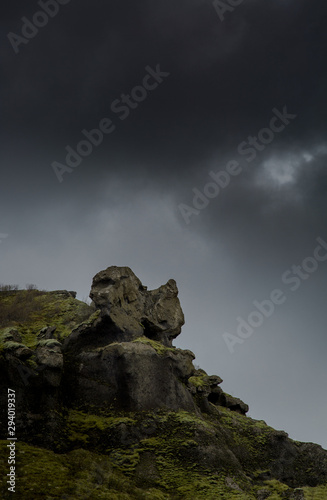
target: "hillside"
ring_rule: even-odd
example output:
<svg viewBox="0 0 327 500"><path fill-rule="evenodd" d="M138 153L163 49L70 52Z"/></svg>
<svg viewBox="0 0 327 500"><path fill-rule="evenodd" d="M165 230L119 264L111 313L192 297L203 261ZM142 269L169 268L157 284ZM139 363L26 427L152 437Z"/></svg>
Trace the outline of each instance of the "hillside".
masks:
<svg viewBox="0 0 327 500"><path fill-rule="evenodd" d="M238 398L225 393L221 387L222 379L194 367L194 353L173 347L173 341L179 334L184 323L184 316L179 302L177 285L173 279L156 290L148 291L130 269L125 267L110 267L94 276L90 296L93 302L90 306L76 299L76 293L67 291L9 290L0 292L0 381L1 386L0 443L0 498L12 498L12 492L8 491L9 456L11 448L7 444L13 442L15 497L25 499L126 499L265 500L292 499L327 500L327 452L318 445L291 441L286 432L274 430L263 421L257 421L246 416L249 406ZM8 388L15 396L15 433L17 441L8 441Z"/></svg>

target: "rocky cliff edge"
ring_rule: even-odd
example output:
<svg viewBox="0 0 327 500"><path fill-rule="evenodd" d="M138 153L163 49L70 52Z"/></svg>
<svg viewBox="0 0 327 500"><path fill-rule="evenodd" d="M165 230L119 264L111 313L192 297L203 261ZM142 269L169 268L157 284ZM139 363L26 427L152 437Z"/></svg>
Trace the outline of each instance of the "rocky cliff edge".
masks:
<svg viewBox="0 0 327 500"><path fill-rule="evenodd" d="M149 291L128 267L112 266L94 276L90 294L91 306L76 300L76 294L67 291L41 292L34 290L0 292L0 313L1 457L6 455L7 421L7 388L15 390L16 398L17 453L18 469L17 487L21 498L63 498L214 499L327 499L327 452L316 444L293 442L284 431L275 431L264 422L247 418L248 406L242 401L225 393L221 388L222 378L193 367L194 353L173 347L172 342L180 333L185 319L179 302L176 282L172 279L158 289ZM5 459L0 460L3 499L8 494L5 482L7 464Z"/></svg>

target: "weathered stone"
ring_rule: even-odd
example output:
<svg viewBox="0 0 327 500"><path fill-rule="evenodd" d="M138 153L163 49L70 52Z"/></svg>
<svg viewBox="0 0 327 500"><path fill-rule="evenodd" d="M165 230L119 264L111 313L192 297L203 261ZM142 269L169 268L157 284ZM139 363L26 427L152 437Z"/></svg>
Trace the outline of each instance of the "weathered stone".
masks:
<svg viewBox="0 0 327 500"><path fill-rule="evenodd" d="M130 341L139 336L144 335L154 340L157 340L170 347L173 338L178 336L184 323L184 316L177 297L178 291L175 281L171 279L164 285L155 290L149 291L128 267L120 267L112 266L100 272L94 277L90 295L96 307L101 309L102 315L107 317L115 328L123 334L128 333Z"/></svg>
<svg viewBox="0 0 327 500"><path fill-rule="evenodd" d="M14 355L19 359L24 360L28 359L33 355L33 351L25 346L23 347L19 347L14 351Z"/></svg>
<svg viewBox="0 0 327 500"><path fill-rule="evenodd" d="M226 477L225 482L227 487L228 487L233 490L242 492L242 490L239 486L232 478L228 477Z"/></svg>
<svg viewBox="0 0 327 500"><path fill-rule="evenodd" d="M62 370L63 364L63 356L61 350L59 346L40 346L42 347L37 347L36 352L36 357L39 364L49 368Z"/></svg>
<svg viewBox="0 0 327 500"><path fill-rule="evenodd" d="M211 487L217 475L220 489L228 499L242 489L248 496L262 500L276 495L273 482L279 490L278 481L263 482L267 480L277 480L287 485L282 494L284 500L301 500L305 497L300 487L323 485L327 482L327 452L317 445L292 441L285 432L274 430L265 423L245 416L248 406L240 400L224 393L220 386L222 379L216 375L208 376L204 370L193 368L193 352L170 347L172 340L180 331L183 319L177 295L176 283L172 280L158 290L148 291L129 268L110 268L95 278L91 293L98 310L75 329L65 341L62 355L60 343L53 339L54 327L45 327L38 335L39 343L35 349L35 337L22 335L30 349L20 343L22 338L6 328L1 331L0 368L0 430L7 448L7 388L15 389L17 410L16 421L21 441L62 453L78 448L84 448L110 458L110 467L125 464L128 472L141 486L148 484L149 488L165 484L165 495L168 482L163 473L166 463L168 474L177 467L175 493L186 498L195 498L200 475L205 471L205 478L200 490L210 498L216 497ZM73 323L65 314L59 317L60 338L64 338ZM59 296L74 306L71 292L57 291L52 293L55 305ZM98 470L93 470L96 488L102 494ZM181 468L184 464L185 484L179 483ZM210 484L205 491L205 481L210 470ZM28 325L19 325L24 334ZM65 336L61 326L66 320ZM70 465L71 453L66 457ZM58 454L54 462L57 469ZM190 479L191 488L185 483Z"/></svg>
<svg viewBox="0 0 327 500"><path fill-rule="evenodd" d="M265 500L271 496L271 491L270 491L266 489L260 489L262 490L258 490L257 495L257 500Z"/></svg>
<svg viewBox="0 0 327 500"><path fill-rule="evenodd" d="M38 335L38 338L47 340L50 339L54 339L54 332L56 331L56 327L54 326L49 326L51 327L46 327L42 328Z"/></svg>
<svg viewBox="0 0 327 500"><path fill-rule="evenodd" d="M121 410L137 411L161 408L176 410L181 409L196 411L192 396L186 388L184 383L193 371L192 358L189 351L185 353L181 350L167 350L161 353L156 352L155 348L148 344L140 342L125 342L127 343L112 344L91 352L83 352L78 356L76 368L68 374L69 385L73 387L70 399L77 404L101 407L108 407Z"/></svg>
<svg viewBox="0 0 327 500"><path fill-rule="evenodd" d="M249 407L244 402L225 393L223 391L219 386L223 381L220 377L216 375L208 376L204 370L199 369L194 371L187 384L190 391L193 395L199 396L198 400L198 404L200 404L202 410L211 413L211 409L209 403L219 406L228 407L231 411L235 411L244 415L249 411Z"/></svg>
<svg viewBox="0 0 327 500"><path fill-rule="evenodd" d="M39 366L38 370L41 372L44 379L47 384L53 387L59 387L61 382L63 366L63 355L59 346L55 345L38 346L35 352L36 356L36 360Z"/></svg>
<svg viewBox="0 0 327 500"><path fill-rule="evenodd" d="M304 491L301 489L300 488L296 488L293 492L291 496L291 499L294 500L305 500L305 498Z"/></svg>
<svg viewBox="0 0 327 500"><path fill-rule="evenodd" d="M22 341L22 335L16 329L9 327L2 329L1 334L3 341L11 341L17 343L21 343Z"/></svg>
<svg viewBox="0 0 327 500"><path fill-rule="evenodd" d="M11 335L14 342L21 343L22 341L22 337L20 333L15 329L10 329L10 335Z"/></svg>
<svg viewBox="0 0 327 500"><path fill-rule="evenodd" d="M54 290L56 291L47 292L49 293L56 296L67 299L70 298L76 298L77 293L75 291L59 290Z"/></svg>
<svg viewBox="0 0 327 500"><path fill-rule="evenodd" d="M324 482L327 482L327 453L321 446L311 443L295 443L290 440L287 433L283 431L272 431L269 442L269 451L271 459L270 468L274 477L278 478L293 488L299 488L303 486L309 486L314 487ZM317 470L321 471L317 476ZM316 464L312 469L312 464Z"/></svg>
<svg viewBox="0 0 327 500"><path fill-rule="evenodd" d="M241 399L233 397L225 393L222 393L219 398L218 404L225 407L244 415L249 411L249 409L248 405L244 403Z"/></svg>
<svg viewBox="0 0 327 500"><path fill-rule="evenodd" d="M220 377L216 375L211 375L213 376L208 376L208 384L212 387L216 386L222 383L223 381L224 380Z"/></svg>

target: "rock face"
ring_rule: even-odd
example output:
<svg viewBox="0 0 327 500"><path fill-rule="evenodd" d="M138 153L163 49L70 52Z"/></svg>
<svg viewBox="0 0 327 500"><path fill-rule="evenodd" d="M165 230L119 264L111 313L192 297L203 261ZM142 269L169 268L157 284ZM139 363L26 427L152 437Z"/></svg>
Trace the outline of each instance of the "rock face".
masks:
<svg viewBox="0 0 327 500"><path fill-rule="evenodd" d="M84 351L77 356L76 370L65 371L72 390L68 399L77 405L102 408L111 408L116 410L139 411L158 409L162 408L173 410L183 409L196 412L196 408L192 397L185 385L194 370L192 363L194 356L191 352L178 349L164 350L161 354L143 337L141 341L117 343L92 351Z"/></svg>
<svg viewBox="0 0 327 500"><path fill-rule="evenodd" d="M188 379L194 372L192 361L195 357L191 352L172 348L172 340L179 334L184 323L184 317L178 297L178 291L175 280L170 279L167 284L149 292L129 267L120 267L112 266L94 276L90 297L100 312L93 322L78 328L65 342L64 348L68 361L65 366L65 374L72 389L69 398L77 404L104 406L131 411L161 408L176 410L180 409L197 411L192 396L186 386Z"/></svg>
<svg viewBox="0 0 327 500"><path fill-rule="evenodd" d="M144 334L151 339L159 341L167 346L172 346L172 340L178 336L184 323L184 317L178 297L178 291L175 280L171 279L166 284L155 290L149 292L129 267L120 267L112 266L100 272L94 277L90 295L96 307L100 309L103 315L107 317L117 331L123 335L127 334L130 340Z"/></svg>
<svg viewBox="0 0 327 500"><path fill-rule="evenodd" d="M68 485L54 484L57 498L77 498L83 490L83 498L117 498L115 487L125 482L117 479L113 491L111 487L112 467L118 468L135 482L130 487L144 488L134 494L123 498L221 498L264 499L268 497L286 499L305 498L302 488L319 486L319 494L327 491L327 452L317 445L293 442L284 431L276 431L263 422L246 417L249 407L242 401L225 393L221 387L222 379L193 366L194 353L173 347L171 342L180 332L185 319L178 298L178 290L174 279L153 291L148 290L128 267L110 267L94 276L90 296L94 304L90 307L74 299L74 292L58 291L39 294L35 292L36 308L28 293L5 295L5 306L11 314L22 302L38 318L46 318L32 327L29 316L24 324L21 319L0 329L0 451L6 451L7 443L6 411L8 387L16 391L16 421L20 441L24 446L21 470L30 470L30 462L45 449L56 452L55 463L52 455L41 455L47 464L44 477L41 469L32 473L49 485L49 464L56 463L53 477L57 477L57 463L61 462L60 471L73 460L75 470L81 470L81 456L88 456L83 468L87 470L98 460L94 476L86 476L95 484L93 489L78 483L76 495L71 492L71 470L67 471ZM24 482L20 480L20 498L32 499L46 497L46 491L31 485L28 479ZM0 459L0 497L6 498L1 490L2 463ZM47 308L45 312L39 308L41 299ZM14 307L8 306L8 299L13 300Z"/></svg>

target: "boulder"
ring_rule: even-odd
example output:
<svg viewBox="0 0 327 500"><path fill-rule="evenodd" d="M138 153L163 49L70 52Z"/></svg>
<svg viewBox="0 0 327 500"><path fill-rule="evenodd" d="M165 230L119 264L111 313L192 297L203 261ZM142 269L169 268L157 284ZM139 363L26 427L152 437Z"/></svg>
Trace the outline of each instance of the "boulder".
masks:
<svg viewBox="0 0 327 500"><path fill-rule="evenodd" d="M77 358L75 367L70 366L71 370L66 372L67 385L72 388L69 395L70 405L109 408L117 410L139 411L163 408L173 410L182 409L192 411L196 411L194 402L191 394L187 389L185 383L194 370L192 362L194 356L191 352L178 349L168 349L158 350L145 340L143 341L116 343L91 351L80 353Z"/></svg>
<svg viewBox="0 0 327 500"><path fill-rule="evenodd" d="M305 497L303 489L297 488L292 492L291 500L305 500Z"/></svg>
<svg viewBox="0 0 327 500"><path fill-rule="evenodd" d="M172 340L178 336L184 323L184 317L178 297L178 289L175 281L171 279L164 285L155 290L149 292L129 267L122 267L112 266L98 273L93 279L90 296L96 307L101 310L101 315L106 318L109 326L124 336L124 340L132 340L140 336L144 335L151 339L159 341L168 346L172 346Z"/></svg>
<svg viewBox="0 0 327 500"><path fill-rule="evenodd" d="M53 291L47 292L48 293L55 296L65 299L74 298L76 298L77 292L73 291L61 290L57 290Z"/></svg>
<svg viewBox="0 0 327 500"><path fill-rule="evenodd" d="M29 359L33 354L33 351L25 346L21 346L23 347L19 347L15 350L14 354L18 359L25 360Z"/></svg>
<svg viewBox="0 0 327 500"><path fill-rule="evenodd" d="M5 341L11 341L17 343L21 343L22 341L22 335L16 329L9 327L7 328L1 329L1 336L4 342Z"/></svg>
<svg viewBox="0 0 327 500"><path fill-rule="evenodd" d="M235 398L223 392L223 391L219 385L224 381L217 375L208 376L205 371L201 369L197 369L189 379L187 384L190 391L193 395L197 396L198 403L202 409L207 412L210 412L210 406L208 403L218 406L222 406L230 409L244 415L249 411L248 405L238 398Z"/></svg>
<svg viewBox="0 0 327 500"><path fill-rule="evenodd" d="M36 357L36 361L38 365L38 371L42 373L45 384L54 387L59 387L61 382L63 366L63 356L59 342L55 341L48 340L46 345L39 345L36 349L35 353Z"/></svg>
<svg viewBox="0 0 327 500"><path fill-rule="evenodd" d="M15 329L10 329L10 332L9 332L12 337L12 339L14 342L21 343L22 341L22 335Z"/></svg>
<svg viewBox="0 0 327 500"><path fill-rule="evenodd" d="M49 340L50 339L54 339L54 333L56 330L56 326L49 326L51 327L46 327L42 328L38 335L38 338L41 339Z"/></svg>
<svg viewBox="0 0 327 500"><path fill-rule="evenodd" d="M245 415L249 410L249 406L240 399L234 397L222 392L219 397L217 404L225 407L230 409L232 411Z"/></svg>

